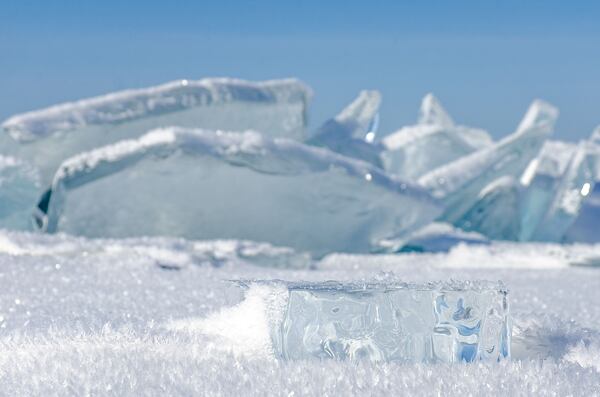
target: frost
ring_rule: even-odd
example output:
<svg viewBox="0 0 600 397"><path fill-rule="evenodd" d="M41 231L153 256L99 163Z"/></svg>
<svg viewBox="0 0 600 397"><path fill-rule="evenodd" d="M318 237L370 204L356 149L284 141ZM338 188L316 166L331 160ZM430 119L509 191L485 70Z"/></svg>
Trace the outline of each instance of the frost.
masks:
<svg viewBox="0 0 600 397"><path fill-rule="evenodd" d="M0 230L0 343L3 353L0 358L2 392L12 395L95 394L141 395L148 394L189 395L221 394L258 395L322 395L391 394L399 392L414 395L474 394L479 395L533 394L550 395L599 395L600 374L593 363L600 345L600 307L591 303L600 299L593 268L571 267L569 263L592 263L600 257L600 245L517 244L492 242L488 245L458 245L445 254L363 255L335 254L315 263L314 268L289 270L252 266L237 255L250 245L230 240L217 242L159 238L95 240L65 235L44 235ZM370 280L381 271L394 271L394 276L377 277L373 280L385 284L401 278L415 285L428 285L429 280L472 279L503 280L510 289L510 311L513 327L510 360L461 364L420 364L389 362L318 360L275 360L268 319L277 320L282 301L269 287L257 291L250 302L226 279L286 279L291 282L333 280L344 286L355 280ZM178 264L181 270L168 270L156 265L168 261ZM287 287L279 290L287 297ZM211 260L220 266L209 266Z"/></svg>

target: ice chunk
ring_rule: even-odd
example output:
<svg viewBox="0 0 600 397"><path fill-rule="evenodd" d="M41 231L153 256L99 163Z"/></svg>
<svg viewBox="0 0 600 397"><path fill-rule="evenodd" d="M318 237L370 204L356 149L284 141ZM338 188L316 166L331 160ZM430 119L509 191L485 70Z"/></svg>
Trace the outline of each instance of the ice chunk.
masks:
<svg viewBox="0 0 600 397"><path fill-rule="evenodd" d="M600 128L597 128L592 135L591 139L587 144L587 159L585 167L589 167L593 176L593 181L590 179L581 186L580 192L582 200L578 216L574 223L570 226L565 236L566 241L571 242L600 243L600 230L597 224L600 217L600 184L597 183L600 181Z"/></svg>
<svg viewBox="0 0 600 397"><path fill-rule="evenodd" d="M559 180L553 196L553 199L543 217L538 224L532 237L535 240L561 242L569 229L573 224L579 215L582 204L585 199L594 188L595 180L593 165L590 161L591 143L584 141L578 145L577 149L570 160L564 173Z"/></svg>
<svg viewBox="0 0 600 397"><path fill-rule="evenodd" d="M13 157L0 155L0 227L4 228L22 230L28 230L32 229L31 215L36 202L40 187L38 174L32 167L20 160Z"/></svg>
<svg viewBox="0 0 600 397"><path fill-rule="evenodd" d="M546 139L551 133L559 111L551 105L537 99L532 104L516 131L492 146L477 151L430 172L419 179L419 183L431 191L435 197L440 198L446 205L446 209L440 220L455 224L472 208L480 198L481 191L493 181L503 176L520 177L532 159L536 157Z"/></svg>
<svg viewBox="0 0 600 397"><path fill-rule="evenodd" d="M518 182L512 177L508 176L503 176L492 182L481 191L475 204L456 222L456 226L467 231L475 231L483 234L491 239L498 240L515 240L519 238L521 223L520 201L522 196L522 189Z"/></svg>
<svg viewBox="0 0 600 397"><path fill-rule="evenodd" d="M64 162L57 172L51 188L40 200L37 226L49 232L61 231L93 237L121 237L147 235L181 236L196 239L228 238L270 242L276 245L291 247L318 255L333 251L363 252L378 248L379 241L400 236L428 223L440 213L438 203L422 188L393 179L366 163L287 139L269 139L253 132L231 133L171 128L151 132L135 140L128 140L76 156Z"/></svg>
<svg viewBox="0 0 600 397"><path fill-rule="evenodd" d="M287 282L275 281L240 281L241 285L249 290L248 294L257 297L251 290L271 288L272 294L263 294L264 307L275 307L272 303L276 299L278 310L265 311L276 358L295 360L316 358L323 359L416 362L453 362L483 360L498 360L509 356L511 335L507 291L501 283L481 282L460 282L412 284L395 281L351 282ZM287 288L287 296L281 294Z"/></svg>
<svg viewBox="0 0 600 397"><path fill-rule="evenodd" d="M405 127L385 137L382 141L384 150L381 154L385 170L408 179L416 179L429 171L475 151L491 145L492 141L488 133L484 130L455 125L439 102L431 93L423 98L418 125Z"/></svg>
<svg viewBox="0 0 600 397"><path fill-rule="evenodd" d="M309 88L298 80L290 79L255 82L222 78L197 80L180 80L149 88L123 91L55 106L14 116L5 121L1 127L23 145L19 145L17 154L21 157L31 159L40 168L44 183L50 183L52 175L63 160L80 152L128 138L135 138L153 128L174 125L185 127L195 127L238 130L254 129L270 136L280 136L303 140L306 121L307 104L312 94Z"/></svg>
<svg viewBox="0 0 600 397"><path fill-rule="evenodd" d="M423 99L421 105L419 117L419 124L439 125L442 126L450 127L454 126L454 121L443 107L440 102L432 93L428 93Z"/></svg>
<svg viewBox="0 0 600 397"><path fill-rule="evenodd" d="M347 156L358 158L380 167L381 161L379 156L380 148L378 144L374 142L378 126L378 113L381 100L380 92L364 90L359 93L358 97L336 116L325 123L307 143L312 145L324 147Z"/></svg>
<svg viewBox="0 0 600 397"><path fill-rule="evenodd" d="M491 242L484 236L476 232L468 232L452 226L452 224L433 222L418 230L409 236L407 240L402 246L399 252L447 252L453 247L459 244L488 244Z"/></svg>
<svg viewBox="0 0 600 397"><path fill-rule="evenodd" d="M598 221L600 218L600 185L596 183L592 189L591 187L587 198L582 204L577 218L567 231L564 240L568 242L595 243L600 243L600 229L598 226Z"/></svg>
<svg viewBox="0 0 600 397"><path fill-rule="evenodd" d="M577 150L577 144L558 141L547 141L544 144L538 156L532 160L521 178L521 184L526 188L521 201L521 207L522 215L521 228L519 236L519 241L528 241L532 240L541 221L554 199L561 178L567 168L569 163Z"/></svg>

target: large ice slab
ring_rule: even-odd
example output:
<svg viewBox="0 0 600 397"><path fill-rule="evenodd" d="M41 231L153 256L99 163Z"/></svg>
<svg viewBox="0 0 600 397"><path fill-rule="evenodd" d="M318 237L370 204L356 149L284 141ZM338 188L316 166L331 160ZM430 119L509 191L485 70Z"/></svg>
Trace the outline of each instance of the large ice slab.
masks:
<svg viewBox="0 0 600 397"><path fill-rule="evenodd" d="M419 121L416 125L404 127L384 138L382 144L384 149L381 155L386 170L392 173L408 179L416 179L434 169L475 151L491 145L492 141L488 133L480 129L456 125L437 99L431 93L424 97L421 105Z"/></svg>
<svg viewBox="0 0 600 397"><path fill-rule="evenodd" d="M0 228L4 228L20 230L32 230L32 224L31 215L35 205L40 187L39 176L33 167L23 161L13 157L0 155Z"/></svg>
<svg viewBox="0 0 600 397"><path fill-rule="evenodd" d="M240 281L240 285L248 289L247 294L263 300L264 316L270 331L274 354L283 360L321 359L417 362L453 362L483 360L498 360L510 356L510 340L511 334L507 290L502 284L482 281L415 284L392 281L352 282L289 282L271 280L267 281ZM253 289L261 290L259 295Z"/></svg>
<svg viewBox="0 0 600 397"><path fill-rule="evenodd" d="M378 112L381 101L381 94L374 90L362 90L357 98L333 118L325 122L315 134L315 135L306 142L312 145L326 147L335 152L364 160L376 166L381 166L380 152L381 148L374 142L379 122Z"/></svg>
<svg viewBox="0 0 600 397"><path fill-rule="evenodd" d="M446 204L446 209L440 220L455 224L470 210L474 207L481 198L480 194L484 188L497 179L505 176L519 178L529 164L538 154L546 138L551 134L558 115L558 109L545 102L536 99L532 104L515 132L493 145L470 154L426 174L419 179L419 183L431 191L434 196L439 198Z"/></svg>
<svg viewBox="0 0 600 397"><path fill-rule="evenodd" d="M135 138L151 129L171 125L186 127L199 127L211 129L240 130L253 129L270 136L304 140L307 106L312 93L308 87L296 79L289 79L255 82L224 78L199 80L180 80L149 88L122 91L69 103L62 104L14 116L4 122L1 127L17 141L22 143L18 148L17 156L30 159L40 168L44 182L50 183L52 175L63 160L80 152L128 138Z"/></svg>
<svg viewBox="0 0 600 397"><path fill-rule="evenodd" d="M135 140L127 140L73 157L62 164L56 174L51 189L39 200L38 227L49 232L61 231L93 237L124 237L146 235L166 235L202 239L228 238L270 242L319 255L333 251L364 252L379 248L379 241L398 237L428 223L441 212L438 203L423 188L389 177L369 164L287 139L269 139L254 132L236 133L170 128L151 132Z"/></svg>

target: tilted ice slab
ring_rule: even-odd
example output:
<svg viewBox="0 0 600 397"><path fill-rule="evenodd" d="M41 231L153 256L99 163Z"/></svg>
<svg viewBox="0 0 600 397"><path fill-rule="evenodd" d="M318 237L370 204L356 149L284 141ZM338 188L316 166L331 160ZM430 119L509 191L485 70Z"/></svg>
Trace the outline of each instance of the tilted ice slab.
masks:
<svg viewBox="0 0 600 397"><path fill-rule="evenodd" d="M312 94L310 89L299 80L289 79L255 82L224 78L197 80L180 80L149 88L122 91L69 103L61 104L44 109L13 116L2 124L2 128L21 144L17 153L20 157L32 159L40 169L45 183L50 183L52 175L63 160L80 152L128 138L135 138L151 129L171 125L229 130L240 130L253 129L270 136L279 136L304 140L307 106Z"/></svg>
<svg viewBox="0 0 600 397"><path fill-rule="evenodd" d="M367 163L347 158L324 149L311 147L289 139L268 139L257 133L230 133L174 128L152 131L136 140L127 140L73 157L62 164L56 174L51 189L39 200L38 227L49 232L61 231L92 237L123 237L147 235L166 235L200 239L243 239L268 242L320 255L331 251L364 252L378 248L379 241L400 236L428 223L440 213L438 203L422 188L389 177Z"/></svg>
<svg viewBox="0 0 600 397"><path fill-rule="evenodd" d="M381 94L374 90L365 90L360 92L357 98L332 119L326 121L307 143L312 145L326 147L335 152L364 160L376 166L381 166L381 160L379 156L381 149L379 145L374 142L379 122L378 112L381 101Z"/></svg>
<svg viewBox="0 0 600 397"><path fill-rule="evenodd" d="M600 126L594 132L586 145L587 151L587 157L584 165L586 174L590 172L594 177L587 180L579 180L579 183L584 182L579 191L581 200L577 218L567 231L564 239L569 242L579 242L596 243L600 242L600 230L598 227L597 222L600 217L600 184L597 182L600 181ZM576 190L577 186L575 183L574 187Z"/></svg>
<svg viewBox="0 0 600 397"><path fill-rule="evenodd" d="M404 127L397 131L385 137L382 141L383 149L382 156L384 167L387 171L408 179L416 179L434 169L475 151L491 145L492 141L488 133L484 130L456 125L437 99L431 93L424 97L421 105L419 121L416 125Z"/></svg>
<svg viewBox="0 0 600 397"><path fill-rule="evenodd" d="M28 164L20 160L13 157L0 155L0 228L23 230L28 230L32 229L32 223L31 216L39 193L40 187L39 177L35 169Z"/></svg>
<svg viewBox="0 0 600 397"><path fill-rule="evenodd" d="M507 291L503 284L482 281L415 284L392 281L350 282L288 282L272 280L268 281L239 281L240 285L247 289L246 294L263 313L257 313L268 329L272 344L272 351L276 357L286 360L294 360L316 358L323 359L416 362L452 362L499 359L509 357L511 335Z"/></svg>
<svg viewBox="0 0 600 397"><path fill-rule="evenodd" d="M480 199L482 190L492 182L503 176L519 178L532 159L536 157L547 137L551 134L555 122L558 116L558 110L551 105L537 99L532 104L518 127L516 132L493 145L461 158L428 173L419 179L419 184L425 187L436 197L441 199L446 204L446 209L440 220L455 224L471 209L475 206Z"/></svg>
<svg viewBox="0 0 600 397"><path fill-rule="evenodd" d="M577 144L559 141L546 141L537 157L533 159L524 172L520 179L521 184L525 187L524 193L520 205L522 214L521 225L518 240L523 241L529 241L533 239L537 229L553 201L561 179L577 149Z"/></svg>
<svg viewBox="0 0 600 397"><path fill-rule="evenodd" d="M454 224L465 231L475 231L484 235L493 240L518 240L521 227L521 202L523 195L523 189L519 182L514 178L510 176L503 176L493 181L481 190L474 205Z"/></svg>
<svg viewBox="0 0 600 397"><path fill-rule="evenodd" d="M579 216L582 205L584 201L594 188L595 183L594 166L593 161L597 153L596 144L582 140L571 158L563 174L557 183L552 200L546 212L535 229L532 239L546 241L561 242L570 228Z"/></svg>

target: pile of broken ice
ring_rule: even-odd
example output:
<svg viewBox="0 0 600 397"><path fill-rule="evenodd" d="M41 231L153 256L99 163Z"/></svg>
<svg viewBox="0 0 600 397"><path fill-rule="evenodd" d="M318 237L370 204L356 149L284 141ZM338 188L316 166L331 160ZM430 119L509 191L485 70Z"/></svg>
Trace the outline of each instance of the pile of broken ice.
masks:
<svg viewBox="0 0 600 397"><path fill-rule="evenodd" d="M495 143L484 130L456 124L430 93L423 100L419 122L378 138L380 94L376 91L364 91L342 111L310 135L307 131L307 114L312 90L295 79L253 82L230 79L207 79L198 81L182 80L146 89L124 91L13 116L4 122L0 148L0 227L101 237L167 235L198 239L235 239L259 241L306 251L317 257L332 252L389 252L440 249L455 240L482 242L492 239L521 241L600 242L600 233L594 224L600 217L600 191L594 188L600 173L600 130L579 144L549 140L559 111L544 101L534 100L516 131Z"/></svg>

